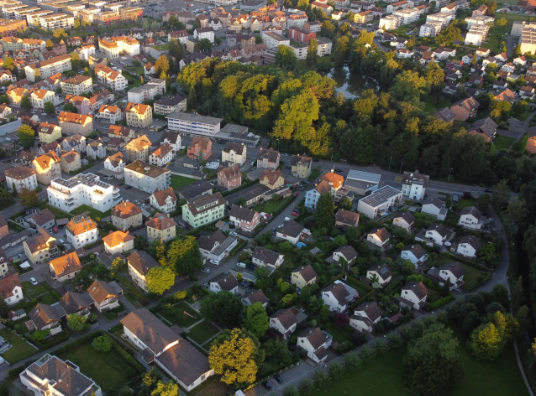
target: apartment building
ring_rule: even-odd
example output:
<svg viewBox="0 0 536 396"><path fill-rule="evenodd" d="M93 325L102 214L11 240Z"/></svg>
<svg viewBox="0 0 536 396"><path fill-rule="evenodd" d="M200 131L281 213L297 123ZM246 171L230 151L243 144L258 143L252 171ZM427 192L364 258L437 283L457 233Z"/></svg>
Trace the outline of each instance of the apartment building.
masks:
<svg viewBox="0 0 536 396"><path fill-rule="evenodd" d="M167 189L170 185L171 174L169 170L157 167L143 162L138 160L124 167L125 184L129 185L147 193L152 193L157 189L163 190Z"/></svg>
<svg viewBox="0 0 536 396"><path fill-rule="evenodd" d="M49 234L44 228L40 228L34 238L25 240L23 242L23 247L25 255L32 265L41 264L50 259L53 255L57 253L57 244L56 239Z"/></svg>
<svg viewBox="0 0 536 396"><path fill-rule="evenodd" d="M174 219L169 217L169 214L156 213L154 217L150 218L146 223L148 240L151 242L159 238L163 242L174 239L176 236L176 228L177 224Z"/></svg>
<svg viewBox="0 0 536 396"><path fill-rule="evenodd" d="M5 171L6 187L9 192L14 192L21 193L22 189L26 188L32 191L38 187L37 183L36 170L22 166L6 169Z"/></svg>
<svg viewBox="0 0 536 396"><path fill-rule="evenodd" d="M130 202L123 201L113 208L111 214L112 224L118 229L122 230L126 230L132 227L137 227L142 225L142 212L140 208L134 204Z"/></svg>
<svg viewBox="0 0 536 396"><path fill-rule="evenodd" d="M124 157L121 151L119 151L114 154L110 156L105 160L104 164L104 168L111 171L115 173L115 178L119 179L123 179L124 173L124 168L125 164Z"/></svg>
<svg viewBox="0 0 536 396"><path fill-rule="evenodd" d="M143 16L143 9L139 7L122 7L119 9L120 15L120 17L122 21L129 20L137 20Z"/></svg>
<svg viewBox="0 0 536 396"><path fill-rule="evenodd" d="M65 138L61 143L63 150L68 151L76 151L83 154L86 150L87 139L83 136L79 134L75 134Z"/></svg>
<svg viewBox="0 0 536 396"><path fill-rule="evenodd" d="M83 96L66 95L65 100L64 98L64 103L69 103L75 106L79 115L80 114L86 115L90 113L91 109L91 107L89 99Z"/></svg>
<svg viewBox="0 0 536 396"><path fill-rule="evenodd" d="M53 14L53 11L49 10L46 10L40 9L26 14L25 15L25 16L28 26L40 26L40 19L48 15Z"/></svg>
<svg viewBox="0 0 536 396"><path fill-rule="evenodd" d="M173 150L172 146L168 143L164 143L164 144L156 149L149 157L149 163L153 165L159 166L163 166L171 162L173 158Z"/></svg>
<svg viewBox="0 0 536 396"><path fill-rule="evenodd" d="M44 144L50 143L55 141L62 136L61 129L58 125L46 122L42 122L39 126L37 130L39 137L40 142Z"/></svg>
<svg viewBox="0 0 536 396"><path fill-rule="evenodd" d="M183 133L183 135L196 136L201 136L214 137L220 130L220 124L223 119L186 113L175 112L165 116L168 120L168 129L172 131L179 131Z"/></svg>
<svg viewBox="0 0 536 396"><path fill-rule="evenodd" d="M62 93L77 96L92 92L92 77L79 74L75 76L59 82L62 89Z"/></svg>
<svg viewBox="0 0 536 396"><path fill-rule="evenodd" d="M6 95L10 98L11 104L15 107L19 107L21 101L24 96L29 96L29 90L25 88L21 87L19 88L11 88L7 91Z"/></svg>
<svg viewBox="0 0 536 396"><path fill-rule="evenodd" d="M135 138L135 131L132 129L124 126L118 125L110 125L107 132L109 138L118 138L122 139L124 143L128 143L130 141ZM146 139L146 142L147 140L150 147L151 143L151 142Z"/></svg>
<svg viewBox="0 0 536 396"><path fill-rule="evenodd" d="M157 190L149 197L151 206L160 211L167 214L175 212L177 209L177 203L178 199L172 187L165 190Z"/></svg>
<svg viewBox="0 0 536 396"><path fill-rule="evenodd" d="M81 168L81 157L79 153L75 151L69 151L61 154L61 167L62 171L68 173L73 172Z"/></svg>
<svg viewBox="0 0 536 396"><path fill-rule="evenodd" d="M39 18L39 23L41 28L45 30L55 30L61 28L67 30L72 29L74 25L74 18L72 15L61 13L57 13L55 14L51 14L43 16L44 17Z"/></svg>
<svg viewBox="0 0 536 396"><path fill-rule="evenodd" d="M99 64L94 68L96 78L99 82L108 86L113 90L118 91L122 91L128 87L128 81L122 74L120 70L116 71L107 66Z"/></svg>
<svg viewBox="0 0 536 396"><path fill-rule="evenodd" d="M241 166L246 162L247 152L247 146L243 144L239 143L233 143L229 142L225 147L222 152L222 162L229 164L237 164Z"/></svg>
<svg viewBox="0 0 536 396"><path fill-rule="evenodd" d="M267 49L272 49L277 50L279 46L279 45L283 45L290 46L290 39L288 39L277 33L273 32L262 32L263 43L269 48Z"/></svg>
<svg viewBox="0 0 536 396"><path fill-rule="evenodd" d="M132 162L138 160L144 161L148 161L149 153L148 155L149 148L152 144L150 140L148 139L146 135L143 135L131 140L125 147L127 161Z"/></svg>
<svg viewBox="0 0 536 396"><path fill-rule="evenodd" d="M39 49L41 52L44 51L46 47L46 43L44 40L38 39L22 39L23 50L24 49L26 50Z"/></svg>
<svg viewBox="0 0 536 396"><path fill-rule="evenodd" d="M152 110L151 106L143 104L132 103L128 102L126 109L126 119L127 125L134 127L145 128L149 126L152 122Z"/></svg>
<svg viewBox="0 0 536 396"><path fill-rule="evenodd" d="M475 45L480 46L486 39L491 26L486 25L473 25L469 30L466 35L465 42L466 45Z"/></svg>
<svg viewBox="0 0 536 396"><path fill-rule="evenodd" d="M166 115L175 112L185 112L187 105L187 97L179 95L168 95L170 96L165 96L154 102L154 110L155 114Z"/></svg>
<svg viewBox="0 0 536 396"><path fill-rule="evenodd" d="M70 212L83 204L102 212L106 212L119 203L122 199L119 188L116 188L110 184L100 181L100 177L91 173L77 175L69 179L59 178L53 180L47 190L48 197L50 205L66 212Z"/></svg>
<svg viewBox="0 0 536 396"><path fill-rule="evenodd" d="M86 148L86 154L88 158L91 158L95 160L105 158L107 157L106 149L105 145L101 139L96 139L98 140L92 140L88 141Z"/></svg>
<svg viewBox="0 0 536 396"><path fill-rule="evenodd" d="M418 9L414 8L407 8L405 9L399 10L395 10L392 14L398 18L399 18L399 23L402 25L406 25L414 22L418 20L420 16L420 12Z"/></svg>
<svg viewBox="0 0 536 396"><path fill-rule="evenodd" d="M24 68L26 74L26 78L32 82L36 82L37 77L40 77L41 79L45 79L55 74L64 72L72 70L72 67L70 55L64 54L42 61L37 64L26 66Z"/></svg>
<svg viewBox="0 0 536 396"><path fill-rule="evenodd" d="M59 156L53 151L52 151L44 155L40 156L33 160L32 167L36 173L36 177L38 182L45 185L50 185L51 181L54 179L61 177L61 160Z"/></svg>
<svg viewBox="0 0 536 396"><path fill-rule="evenodd" d="M26 20L18 20L4 19L0 19L0 37L12 36L16 36L18 30L23 30L23 31L27 29L27 24Z"/></svg>
<svg viewBox="0 0 536 396"><path fill-rule="evenodd" d="M215 222L224 216L224 211L225 201L220 192L218 193L203 197L182 206L182 215L183 221L190 225L193 229L209 223Z"/></svg>
<svg viewBox="0 0 536 396"><path fill-rule="evenodd" d="M135 39L131 37L125 36L121 36L119 37L114 37L103 39L99 39L99 48L106 58L111 59L117 59L121 54L125 54L130 56L139 55L140 53L140 43Z"/></svg>
<svg viewBox="0 0 536 396"><path fill-rule="evenodd" d="M214 29L211 27L200 27L195 29L193 34L195 39L198 40L206 39L210 41L212 43L214 43Z"/></svg>
<svg viewBox="0 0 536 396"><path fill-rule="evenodd" d="M45 103L49 102L56 106L60 104L61 100L59 96L53 91L42 89L35 89L37 90L32 90L29 96L33 109L38 110L43 110L45 106Z"/></svg>
<svg viewBox="0 0 536 396"><path fill-rule="evenodd" d="M147 100L152 100L157 95L163 95L166 91L166 84L165 80L159 79L153 79L147 83L142 86L133 88L128 91L128 102L140 104Z"/></svg>
<svg viewBox="0 0 536 396"><path fill-rule="evenodd" d="M66 226L66 237L68 242L76 249L82 248L85 245L94 243L100 238L98 233L97 224L90 218L88 216L80 215L72 218Z"/></svg>
<svg viewBox="0 0 536 396"><path fill-rule="evenodd" d="M95 116L100 119L104 120L112 124L123 119L123 113L119 107L112 105L102 105Z"/></svg>
<svg viewBox="0 0 536 396"><path fill-rule="evenodd" d="M120 231L111 232L102 239L104 244L105 251L108 255L112 255L127 252L134 249L134 239L136 238L127 231L125 232Z"/></svg>
<svg viewBox="0 0 536 396"><path fill-rule="evenodd" d="M146 279L146 276L150 269L161 266L145 251L136 251L128 256L127 260L129 275L135 284L143 290L147 292L148 291Z"/></svg>
<svg viewBox="0 0 536 396"><path fill-rule="evenodd" d="M436 37L440 32L443 26L442 22L436 21L431 21L421 25L419 33L420 38L421 37Z"/></svg>
<svg viewBox="0 0 536 396"><path fill-rule="evenodd" d="M73 134L78 133L82 135L87 136L93 131L93 117L89 115L85 115L73 113L63 111L58 115L59 125L64 133Z"/></svg>

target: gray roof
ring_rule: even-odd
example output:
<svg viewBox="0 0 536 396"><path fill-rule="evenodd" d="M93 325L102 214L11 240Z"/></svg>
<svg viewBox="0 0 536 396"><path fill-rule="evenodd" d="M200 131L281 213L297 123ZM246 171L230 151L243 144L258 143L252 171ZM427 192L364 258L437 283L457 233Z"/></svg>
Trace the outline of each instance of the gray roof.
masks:
<svg viewBox="0 0 536 396"><path fill-rule="evenodd" d="M247 292L242 296L242 300L247 299L249 300L251 304L253 304L257 302L261 302L263 304L268 302L269 300L264 294L262 290L253 290L248 292Z"/></svg>
<svg viewBox="0 0 536 396"><path fill-rule="evenodd" d="M324 292L331 292L340 304L343 305L347 304L347 298L351 295L342 283L332 283L332 284L326 287L323 291Z"/></svg>
<svg viewBox="0 0 536 396"><path fill-rule="evenodd" d="M200 181L182 187L176 190L177 192L187 200L190 200L196 197L209 190L212 192L214 186L207 181Z"/></svg>
<svg viewBox="0 0 536 396"><path fill-rule="evenodd" d="M59 322L60 318L55 311L50 305L44 304L37 304L34 308L30 313L30 317L34 323L37 329L41 330L43 327L52 322Z"/></svg>
<svg viewBox="0 0 536 396"><path fill-rule="evenodd" d="M245 145L240 143L236 143L228 142L223 150L223 151L227 153L231 152L231 150L235 151L237 154L242 155L243 151L244 151Z"/></svg>
<svg viewBox="0 0 536 396"><path fill-rule="evenodd" d="M352 169L351 169L347 175L347 179L360 181L369 183L373 184L377 184L379 183L381 178L381 174L360 171Z"/></svg>
<svg viewBox="0 0 536 396"><path fill-rule="evenodd" d="M437 225L432 225L429 227L428 227L427 231L431 231L435 230L437 232L443 237L445 237L448 233L449 231L447 227L442 224L435 224Z"/></svg>
<svg viewBox="0 0 536 396"><path fill-rule="evenodd" d="M211 370L207 358L193 346L188 343L185 339L181 338L178 343L167 350L156 359L183 383L188 386L191 385L204 374Z"/></svg>
<svg viewBox="0 0 536 396"><path fill-rule="evenodd" d="M280 255L280 253L273 251L261 246L257 246L253 254L253 258L257 259L264 262L265 263L275 265L275 264L278 259Z"/></svg>
<svg viewBox="0 0 536 396"><path fill-rule="evenodd" d="M414 215L411 212L407 211L402 214L402 215L394 217L397 218L401 218L405 220L408 225L410 225L414 223L415 219Z"/></svg>
<svg viewBox="0 0 536 396"><path fill-rule="evenodd" d="M337 252L342 254L348 262L351 261L357 257L357 253L353 247L349 245L345 246L341 246L333 252Z"/></svg>
<svg viewBox="0 0 536 396"><path fill-rule="evenodd" d="M279 310L275 313L270 316L270 318L277 318L285 329L289 329L292 325L299 323L291 308L287 309L281 309Z"/></svg>
<svg viewBox="0 0 536 396"><path fill-rule="evenodd" d="M84 309L89 309L90 307L81 294L74 292L67 292L62 298L59 303L64 310L68 314L73 314L78 312Z"/></svg>
<svg viewBox="0 0 536 396"><path fill-rule="evenodd" d="M401 289L404 290L412 290L416 295L419 299L421 299L426 296L427 296L428 293L426 288L422 282L409 282Z"/></svg>
<svg viewBox="0 0 536 396"><path fill-rule="evenodd" d="M0 136L6 135L6 134L15 132L21 125L22 127L22 123L20 119L16 119L18 120L2 125L0 125Z"/></svg>
<svg viewBox="0 0 536 396"><path fill-rule="evenodd" d="M459 242L459 244L468 244L474 248L476 252L477 251L478 251L482 245L482 242L475 236L464 236Z"/></svg>
<svg viewBox="0 0 536 396"><path fill-rule="evenodd" d="M257 212L250 209L246 207L242 207L234 204L233 205L231 209L230 214L231 217L235 217L241 220L249 222L253 220Z"/></svg>
<svg viewBox="0 0 536 396"><path fill-rule="evenodd" d="M480 210L473 206L469 207L462 208L461 215L473 215L478 221L482 217L482 213Z"/></svg>
<svg viewBox="0 0 536 396"><path fill-rule="evenodd" d="M422 187L427 187L430 176L422 174L417 170L414 172L405 172L404 171L402 184L419 184L424 186Z"/></svg>
<svg viewBox="0 0 536 396"><path fill-rule="evenodd" d="M422 246L418 244L413 244L415 245L409 245L404 248L403 251L411 251L416 258L419 259L420 259L426 255L426 252Z"/></svg>
<svg viewBox="0 0 536 396"><path fill-rule="evenodd" d="M447 271L449 271L458 279L463 276L466 272L466 270L459 263L455 262L449 262L451 263L447 263L440 267L440 270Z"/></svg>
<svg viewBox="0 0 536 396"><path fill-rule="evenodd" d="M306 338L311 344L315 350L319 348L326 343L328 339L325 334L321 331L321 329L317 327L318 328L310 328L305 330L301 333L300 333L298 337L301 338Z"/></svg>
<svg viewBox="0 0 536 396"><path fill-rule="evenodd" d="M391 235L387 230L387 229L383 227L384 228L377 228L370 231L367 235L373 234L378 236L381 241L384 242L388 240L391 236Z"/></svg>
<svg viewBox="0 0 536 396"><path fill-rule="evenodd" d="M430 204L438 208L439 209L443 208L445 205L445 203L437 198L433 197L435 198L428 198L424 200L422 204L423 206L426 205Z"/></svg>
<svg viewBox="0 0 536 396"><path fill-rule="evenodd" d="M388 185L386 185L373 192L368 196L363 198L359 200L373 207L377 207L386 202L391 198L398 195L403 193L399 190L394 188Z"/></svg>
<svg viewBox="0 0 536 396"><path fill-rule="evenodd" d="M239 286L239 284L235 277L231 274L228 274L222 273L220 274L210 281L210 283L217 283L220 287L221 289L226 291L230 291Z"/></svg>
<svg viewBox="0 0 536 396"><path fill-rule="evenodd" d="M298 237L300 234L304 229L304 227L298 223L292 220L286 222L284 226L278 231L276 232L283 234L288 235L292 237Z"/></svg>
<svg viewBox="0 0 536 396"><path fill-rule="evenodd" d="M318 277L318 276L311 265L307 265L299 268L293 271L293 273L300 273L305 282L309 282L309 281Z"/></svg>
<svg viewBox="0 0 536 396"><path fill-rule="evenodd" d="M194 122L204 124L214 125L218 125L224 119L213 117L198 115L191 114L187 113L174 112L167 115L166 114L166 118L176 119L188 122Z"/></svg>
<svg viewBox="0 0 536 396"><path fill-rule="evenodd" d="M355 309L356 313L358 311L364 311L369 319L373 322L377 319L382 316L382 312L381 310L376 303L377 302L365 302L356 307Z"/></svg>
<svg viewBox="0 0 536 396"><path fill-rule="evenodd" d="M147 252L143 251L136 251L127 257L127 262L135 268L137 272L143 275L147 274L151 268L159 266L159 265Z"/></svg>
<svg viewBox="0 0 536 396"><path fill-rule="evenodd" d="M383 264L376 264L369 268L368 271L373 271L379 275L383 280L387 280L388 278L392 276L392 272L390 268L386 264L382 263Z"/></svg>

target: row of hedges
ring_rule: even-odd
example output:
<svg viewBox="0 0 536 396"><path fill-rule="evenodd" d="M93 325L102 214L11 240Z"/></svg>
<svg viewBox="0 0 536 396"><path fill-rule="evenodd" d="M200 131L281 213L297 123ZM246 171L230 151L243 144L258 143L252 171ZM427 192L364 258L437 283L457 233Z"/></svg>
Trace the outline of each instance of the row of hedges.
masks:
<svg viewBox="0 0 536 396"><path fill-rule="evenodd" d="M106 335L106 333L102 330L96 330L96 331L86 334L61 347L60 347L52 352L52 354L56 355L63 352L70 350L73 346L78 345L79 345L98 336Z"/></svg>
<svg viewBox="0 0 536 396"><path fill-rule="evenodd" d="M373 291L375 290L371 287L360 281L356 278L352 276L348 276L347 281L349 284L355 287L361 288L367 291L368 292Z"/></svg>
<svg viewBox="0 0 536 396"><path fill-rule="evenodd" d="M284 205L280 205L272 214L272 218L274 218L282 212L295 198L294 195L291 195L291 196L285 199L285 201L287 201Z"/></svg>
<svg viewBox="0 0 536 396"><path fill-rule="evenodd" d="M358 306L362 303L366 301L368 298L376 293L376 292L373 288L373 290L368 292L360 298L349 307L350 311L352 311Z"/></svg>
<svg viewBox="0 0 536 396"><path fill-rule="evenodd" d="M66 328L62 330L63 334L59 336L57 336L54 340L50 342L45 344L45 343L35 340L29 336L28 335L28 340L42 350L45 350L55 346L68 340L69 340L70 336L69 332Z"/></svg>
<svg viewBox="0 0 536 396"><path fill-rule="evenodd" d="M451 292L449 295L434 302L427 305L427 311L432 311L437 309L440 307L445 305L449 303L455 299L454 295Z"/></svg>
<svg viewBox="0 0 536 396"><path fill-rule="evenodd" d="M346 274L342 273L339 273L339 274L329 279L321 285L321 288L324 288L337 280L339 280Z"/></svg>
<svg viewBox="0 0 536 396"><path fill-rule="evenodd" d="M146 371L144 367L135 359L120 345L118 343L115 339L113 345L112 349L118 353L121 357L139 373L142 373Z"/></svg>
<svg viewBox="0 0 536 396"><path fill-rule="evenodd" d="M224 197L235 193L239 191L249 187L254 184L258 183L260 181L257 179L255 180L247 180L240 186L236 188L229 190L226 191L222 193L222 197L223 195Z"/></svg>

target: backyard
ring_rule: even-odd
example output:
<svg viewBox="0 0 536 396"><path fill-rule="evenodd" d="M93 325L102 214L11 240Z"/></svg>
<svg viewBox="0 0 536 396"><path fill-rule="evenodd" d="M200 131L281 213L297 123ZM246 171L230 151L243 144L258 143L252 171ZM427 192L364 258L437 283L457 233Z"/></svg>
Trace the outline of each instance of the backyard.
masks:
<svg viewBox="0 0 536 396"><path fill-rule="evenodd" d="M176 325L184 329L189 327L201 320L202 318L199 313L198 313L193 309L185 302L181 302L168 309L163 309L161 314L165 319L171 323Z"/></svg>
<svg viewBox="0 0 536 396"><path fill-rule="evenodd" d="M493 139L493 144L498 151L503 150L509 150L510 146L513 144L516 139L512 137L497 134L494 140Z"/></svg>
<svg viewBox="0 0 536 396"><path fill-rule="evenodd" d="M210 322L205 320L191 328L189 331L188 337L200 345L204 344L206 342L220 332L220 329Z"/></svg>
<svg viewBox="0 0 536 396"><path fill-rule="evenodd" d="M167 44L163 44L161 45L157 45L152 47L159 51L167 51L169 50L169 46Z"/></svg>
<svg viewBox="0 0 536 396"><path fill-rule="evenodd" d="M486 271L482 271L465 264L461 263L462 267L466 270L464 277L465 284L463 285L463 289L467 291L472 290L479 285L486 279L490 277L490 273Z"/></svg>
<svg viewBox="0 0 536 396"><path fill-rule="evenodd" d="M188 185L197 181L196 179L187 178L182 176L174 175L171 178L171 186L173 189L177 189L184 186Z"/></svg>
<svg viewBox="0 0 536 396"><path fill-rule="evenodd" d="M20 338L16 335L12 333L10 329L6 327L0 331L0 336L4 338L7 341L13 345L9 350L2 354L2 356L5 360L11 364L24 360L40 351L33 347L24 340ZM22 322L19 326L25 326Z"/></svg>
<svg viewBox="0 0 536 396"><path fill-rule="evenodd" d="M128 275L124 275L116 274L116 277L119 281L122 287L126 289L125 296L129 301L137 307L142 307L141 301L146 301L146 297L136 285L134 285L128 277Z"/></svg>
<svg viewBox="0 0 536 396"><path fill-rule="evenodd" d="M284 208L295 198L292 196L281 201L277 200L278 201L272 200L264 201L264 202L256 204L252 209L259 212L265 212L271 214L273 214L277 209L281 207Z"/></svg>

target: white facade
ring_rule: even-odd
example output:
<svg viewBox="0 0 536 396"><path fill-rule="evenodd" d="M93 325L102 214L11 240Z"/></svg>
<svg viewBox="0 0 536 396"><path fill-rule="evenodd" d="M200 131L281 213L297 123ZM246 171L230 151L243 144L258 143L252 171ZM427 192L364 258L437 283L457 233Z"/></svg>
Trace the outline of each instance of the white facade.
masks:
<svg viewBox="0 0 536 396"><path fill-rule="evenodd" d="M359 200L357 210L362 214L372 219L384 216L391 207L402 200L403 194L402 192L388 185L387 185L373 192L368 196Z"/></svg>
<svg viewBox="0 0 536 396"><path fill-rule="evenodd" d="M435 204L433 203L427 203L423 204L421 211L422 213L430 215L435 217L439 220L442 221L446 218L448 211L445 207L445 205L440 201L436 199L434 199ZM442 205L440 208L439 205L440 202Z"/></svg>
<svg viewBox="0 0 536 396"><path fill-rule="evenodd" d="M213 137L215 135L220 131L220 124L223 120L218 118L184 113L172 113L166 116L168 120L168 129L172 131L179 131L185 134Z"/></svg>
<svg viewBox="0 0 536 396"><path fill-rule="evenodd" d="M419 10L412 8L409 8L401 10L397 10L393 12L393 15L399 18L399 23L402 25L406 25L414 22L418 20L420 16L420 14Z"/></svg>
<svg viewBox="0 0 536 396"><path fill-rule="evenodd" d="M396 29L397 28L399 24L399 20L396 16L392 15L387 15L389 16L381 17L378 26L385 31L390 30Z"/></svg>
<svg viewBox="0 0 536 396"><path fill-rule="evenodd" d="M13 185L16 192L20 194L23 188L26 188L31 191L35 190L38 187L36 173L33 169L29 169L29 171L25 175L18 177L9 176L7 171L5 175L6 177L6 187L8 191L13 192Z"/></svg>
<svg viewBox="0 0 536 396"><path fill-rule="evenodd" d="M332 342L332 336L324 334L324 340L325 342L318 346L313 345L307 336L307 333L318 332L323 332L318 328L314 330L309 329L297 337L297 346L305 350L308 358L309 358L317 363L321 363L325 361L327 357L327 353L325 351L331 346ZM321 351L321 353L318 352Z"/></svg>
<svg viewBox="0 0 536 396"><path fill-rule="evenodd" d="M485 40L489 31L490 27L486 25L476 25L471 27L469 31L466 35L465 42L466 45L475 45L480 46Z"/></svg>
<svg viewBox="0 0 536 396"><path fill-rule="evenodd" d="M43 90L39 89L32 92L30 96L30 100L33 108L36 109L44 109L45 103L50 102L56 106L60 104L61 100L59 96L53 91Z"/></svg>
<svg viewBox="0 0 536 396"><path fill-rule="evenodd" d="M470 243L466 242L463 242L459 243L457 248L456 253L464 256L473 258L476 257L477 251Z"/></svg>
<svg viewBox="0 0 536 396"><path fill-rule="evenodd" d="M211 43L214 43L214 29L210 27L206 28L197 28L195 29L193 34L195 39L200 40L204 39L208 39Z"/></svg>
<svg viewBox="0 0 536 396"><path fill-rule="evenodd" d="M78 207L82 205L87 205L101 212L105 212L111 209L119 203L122 199L119 189L109 184L101 182L99 176L89 173L87 174L81 174L68 179L59 178L52 181L50 186L47 189L49 203L53 206L66 212L70 212Z"/></svg>
<svg viewBox="0 0 536 396"><path fill-rule="evenodd" d="M124 168L125 184L129 185L142 191L149 193L153 193L156 189L165 190L170 186L171 173L168 169L158 168L138 160Z"/></svg>
<svg viewBox="0 0 536 396"><path fill-rule="evenodd" d="M133 88L128 91L128 102L140 104L147 100L152 100L157 95L163 95L166 91L166 84L165 80L159 79L152 79L151 81L139 87Z"/></svg>
<svg viewBox="0 0 536 396"><path fill-rule="evenodd" d="M431 21L421 25L419 33L420 38L421 37L436 37L440 32L443 25L441 22L435 21Z"/></svg>
<svg viewBox="0 0 536 396"><path fill-rule="evenodd" d="M455 19L455 15L443 13L434 13L436 14L431 14L427 16L426 22L439 22L444 26L450 25L448 24Z"/></svg>
<svg viewBox="0 0 536 396"><path fill-rule="evenodd" d="M277 50L280 44L281 45L285 45L289 47L290 47L290 39L288 39L275 32L260 32L262 33L263 43L269 48L267 49L272 49Z"/></svg>

